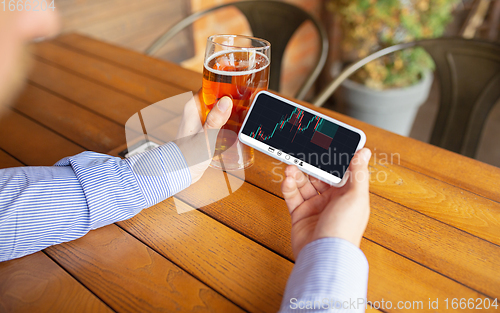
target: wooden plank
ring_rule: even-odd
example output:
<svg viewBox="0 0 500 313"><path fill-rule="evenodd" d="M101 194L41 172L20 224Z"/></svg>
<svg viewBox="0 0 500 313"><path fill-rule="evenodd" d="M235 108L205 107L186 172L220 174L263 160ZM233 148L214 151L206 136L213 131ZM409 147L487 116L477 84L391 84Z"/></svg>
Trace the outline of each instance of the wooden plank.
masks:
<svg viewBox="0 0 500 313"><path fill-rule="evenodd" d="M485 241L390 201L375 195L371 195L371 215L365 237L412 260L488 295L500 298L500 277L498 277L498 259L500 259L500 247ZM291 260L293 256L290 244L290 219L284 200L271 195L262 189L246 183L228 197L223 198L227 192L226 181L220 178L214 169L209 168L199 182L179 193L176 196L195 208L205 205L200 209L208 215ZM237 185L237 178L229 174L228 178L232 186Z"/></svg>
<svg viewBox="0 0 500 313"><path fill-rule="evenodd" d="M249 183L244 183L228 197L228 190L226 178L222 176L218 170L208 168L200 181L188 188L178 193L176 197L196 208L202 207L202 211L219 221L265 246L290 260L294 260L290 239L291 235L290 230L291 220L285 202L281 199L268 193L265 189L261 189ZM232 186L240 185L239 179L229 174L227 178Z"/></svg>
<svg viewBox="0 0 500 313"><path fill-rule="evenodd" d="M239 234L200 212L194 211L178 215L173 198L169 199L142 212L131 219L117 223L123 228L194 276L244 309L253 312L276 312L279 308L286 281L293 267L292 263ZM186 210L192 209L180 201L176 200L177 204L182 207L186 206Z"/></svg>
<svg viewBox="0 0 500 313"><path fill-rule="evenodd" d="M104 153L121 144L126 143L124 127L118 124L83 108L44 90L30 84L28 84L14 106L16 109L49 128L84 147L89 150Z"/></svg>
<svg viewBox="0 0 500 313"><path fill-rule="evenodd" d="M270 177L270 174L278 173L270 168L263 168L259 166L255 166L248 171L247 172L247 180L267 190L273 190L277 193L279 193L279 183L275 183L271 186L272 185L262 185L262 182L270 182L277 177ZM291 251L281 251L275 246L281 242L274 240L272 236L270 236L263 239L261 237L259 242L261 242L275 251L279 251L283 255L287 257L291 257ZM421 180L428 181L433 181L433 180L425 176L414 178L406 178L406 176L404 181L416 182ZM225 223L236 217L233 216L225 216L222 214L216 215L211 215L222 221ZM428 203L424 202L422 204L420 198L415 205L420 205L423 209L427 208ZM242 228L240 230L237 226L231 225L231 227L234 227L240 231L245 231L249 233L257 230L250 229L250 230ZM289 236L278 231L276 235L280 236L284 238L289 238ZM443 184L446 188L455 192L460 192L445 184ZM267 158L269 159L265 162L259 164L273 164L269 161L273 159ZM397 178L390 181L395 183L401 181ZM407 173L411 173L406 175L407 177L414 172L406 170ZM453 195L449 195L446 199L453 199ZM258 153L256 157L266 157ZM259 228L259 224L256 224L252 227ZM220 211L220 208L212 210L217 212ZM486 206L486 210L491 209L491 204L490 207ZM485 231L485 235L489 235L489 231ZM437 218L440 218L442 214L438 214ZM473 288L478 288L477 283ZM495 235L494 237L489 239L495 240ZM469 280L467 283L474 283ZM268 175L267 179L262 179ZM405 201L405 196L401 198ZM207 214L212 214L207 210ZM197 194L192 198L196 198ZM479 206L479 210L481 210L481 206ZM406 255L413 256L407 253ZM399 170L402 169L395 167ZM467 227L468 223L465 223ZM484 290L483 288L478 290ZM437 189L433 187L432 189ZM190 199L184 198L186 200ZM380 242L383 244L385 242ZM408 251L404 251L405 253Z"/></svg>
<svg viewBox="0 0 500 313"><path fill-rule="evenodd" d="M110 308L51 260L42 252L38 252L21 258L0 263L0 311L6 312L113 312Z"/></svg>
<svg viewBox="0 0 500 313"><path fill-rule="evenodd" d="M122 92L153 103L168 97L182 93L189 90L164 83L157 80L98 59L55 44L51 42L43 42L33 46L32 52L38 57L57 65L70 69L90 80L110 86Z"/></svg>
<svg viewBox="0 0 500 313"><path fill-rule="evenodd" d="M500 247L485 241L408 209L375 195L371 195L371 212L370 221L364 236L410 259L491 297L500 298L500 278L498 274L498 261L500 257Z"/></svg>
<svg viewBox="0 0 500 313"><path fill-rule="evenodd" d="M397 135L341 114L322 108L317 108L304 102L300 103L327 115L362 129L368 134L367 146L377 153L398 153L400 157L400 165L451 184L496 201L500 203L500 194L497 187L500 180L500 169L455 153L406 137ZM194 91L201 87L201 74L178 67L173 77L169 73L173 64L152 59L143 55L94 40L78 34L68 34L54 39L58 42L63 43L109 60L162 79ZM200 82L193 87L192 82Z"/></svg>
<svg viewBox="0 0 500 313"><path fill-rule="evenodd" d="M56 67L35 59L33 63L33 68L29 76L29 80L54 92L70 100L80 104L90 110L108 118L122 125L134 114L147 106L149 102L128 96L114 89L84 78L62 68Z"/></svg>
<svg viewBox="0 0 500 313"><path fill-rule="evenodd" d="M138 100L129 96L123 94L115 90L92 82L86 79L68 72L63 69L52 66L36 60L34 60L35 65L29 79L36 84L48 89L57 94L61 97L70 100L87 109L114 121L120 125L126 125L127 121L136 113L147 106L147 102ZM175 118L178 113L174 111L181 111L183 107L177 108L174 107L172 113L164 108L156 115L152 116L152 114L148 115L159 120L154 123L163 123ZM136 123L132 123L132 127L128 126L137 132L142 132L142 127L134 128ZM97 138L94 140L98 141L101 139Z"/></svg>
<svg viewBox="0 0 500 313"><path fill-rule="evenodd" d="M57 42L99 57L114 63L154 77L162 80L168 83L177 85L188 90L195 91L199 90L202 85L202 77L200 73L187 70L175 64L163 61L135 52L109 44L78 34L71 33L60 36L54 40Z"/></svg>
<svg viewBox="0 0 500 313"><path fill-rule="evenodd" d="M115 310L121 312L172 312L176 311L189 312L243 312L238 307L142 243L137 240L115 225L110 225L105 227L92 231L82 238L66 243L48 248L45 251L90 290Z"/></svg>
<svg viewBox="0 0 500 313"><path fill-rule="evenodd" d="M178 264L198 278L245 309L251 311L276 311L290 266L288 261L282 258L277 258L268 252L254 250L250 240L236 234L202 213L195 211L177 215L174 200L170 198L127 221L120 222L119 225L169 259ZM484 298L484 296L456 282L364 238L361 246L368 259L370 266L370 274L368 292L368 301L392 301L395 306L398 301L422 301L426 304L429 298ZM187 206L184 210L189 210L193 207ZM258 211L259 207L248 211ZM420 310L408 310L413 313ZM177 199L176 205L181 205ZM233 199L238 198L232 194Z"/></svg>
<svg viewBox="0 0 500 313"><path fill-rule="evenodd" d="M407 197L406 192L402 192L398 199L394 194L394 186L400 186L402 181L408 183L411 189L417 187L422 189L421 181L431 184L427 189L429 193L433 193L433 190L444 188L447 201L450 206L456 204L454 199L461 191L446 184L441 184L437 181L423 175L414 174L414 172L391 164L388 173L397 171L405 176L389 180L385 183L379 184L371 188L379 187L375 192L385 197L418 210L429 215L495 243L499 243L500 239L499 234L500 230L497 226L500 220L500 215L496 203L490 202L481 197L479 203L473 203L476 212L479 212L475 216L464 218L460 218L460 214L457 216L446 216L436 209L440 207L442 203L436 204L435 198L426 198L413 201L414 197ZM280 185L276 183L271 186L262 184L270 181L273 179L261 179L267 174L268 178L271 173L276 174L275 169L253 167L248 172L247 180L267 190L276 191ZM461 203L462 207L466 208L471 197L476 196L468 192L468 198ZM270 162L265 162L261 164L270 165ZM485 221L486 216L486 226L484 226Z"/></svg>
<svg viewBox="0 0 500 313"><path fill-rule="evenodd" d="M84 151L83 148L77 145L22 115L11 110L7 110L1 118L0 123L0 147L25 164L32 166L50 166L64 157L74 155Z"/></svg>
<svg viewBox="0 0 500 313"><path fill-rule="evenodd" d="M369 301L391 301L393 308L385 311L416 312L429 311L428 305L429 299L435 300L436 298L440 300L439 312L456 312L451 306L452 298L479 299L484 302L484 296L458 283L422 266L418 266L413 262L395 253L387 253L387 250L376 244L367 240L363 240L361 244L361 248L367 257L370 267L368 293L367 297ZM399 301L422 302L423 306L413 308L406 310L398 310L396 306ZM447 311L444 305L444 299L448 299L450 304ZM460 311L467 312L478 312L474 309L466 309ZM491 307L487 311L494 312L495 310Z"/></svg>
<svg viewBox="0 0 500 313"><path fill-rule="evenodd" d="M458 187L500 203L500 193L498 187L498 183L500 180L500 168L495 167L467 157L417 140L392 133L355 119L324 108L317 108L304 102L300 102L308 107L363 130L367 135L367 141L366 146L372 150L380 154L384 153L387 155L395 154L399 155L399 165Z"/></svg>
<svg viewBox="0 0 500 313"><path fill-rule="evenodd" d="M399 165L387 163L384 153L375 153L372 157L370 164L371 177L370 192L410 208L438 220L496 244L500 246L500 204L497 202L439 180L420 173ZM256 152L255 157L256 165L245 171L245 180L268 191L281 197L280 184L284 177L285 164L263 154Z"/></svg>
<svg viewBox="0 0 500 313"><path fill-rule="evenodd" d="M0 170L1 168L5 168L14 167L23 166L23 164L14 158L4 151L0 149Z"/></svg>
<svg viewBox="0 0 500 313"><path fill-rule="evenodd" d="M500 246L500 203L488 199L468 191L454 187L440 181L399 166L392 166L372 161L370 169L373 177L370 188L372 192L392 201L396 202L438 220L496 244ZM380 181L376 179L377 175L384 177Z"/></svg>
<svg viewBox="0 0 500 313"><path fill-rule="evenodd" d="M391 141L386 138L384 139L389 141ZM382 142L382 141L381 140L381 142ZM379 151L380 151L380 150L379 149ZM477 163L477 162L476 161L476 163ZM262 178L261 179L262 181Z"/></svg>

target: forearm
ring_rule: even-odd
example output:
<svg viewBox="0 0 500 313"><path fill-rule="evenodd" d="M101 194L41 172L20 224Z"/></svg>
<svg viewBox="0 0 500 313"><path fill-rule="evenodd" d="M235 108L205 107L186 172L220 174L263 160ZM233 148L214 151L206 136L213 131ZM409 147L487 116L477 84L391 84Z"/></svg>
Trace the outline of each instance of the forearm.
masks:
<svg viewBox="0 0 500 313"><path fill-rule="evenodd" d="M81 186L73 171L70 167L59 168L53 167L27 167L5 169L0 171L0 262L23 256L60 242L67 241L83 236L90 228L89 212Z"/></svg>
<svg viewBox="0 0 500 313"><path fill-rule="evenodd" d="M31 167L4 169L0 171L0 261L15 258L38 251L48 246L72 240L81 237L90 230L132 217L143 209L161 201L190 185L191 177L182 155L175 144L169 143L159 148L126 160L92 152L86 152L61 160L53 167Z"/></svg>
<svg viewBox="0 0 500 313"><path fill-rule="evenodd" d="M183 156L177 146L172 142L124 160L118 158L92 152L85 152L73 157L66 158L58 162L55 166L71 166L82 187L87 203L90 214L91 229L93 229L132 217L143 209L162 201L190 185L191 177Z"/></svg>
<svg viewBox="0 0 500 313"><path fill-rule="evenodd" d="M297 258L293 271L289 278L283 299L280 312L314 312L326 310L333 312L364 312L366 304L366 298L368 274L368 262L360 249L345 240L337 238L322 238L311 243L304 247Z"/></svg>

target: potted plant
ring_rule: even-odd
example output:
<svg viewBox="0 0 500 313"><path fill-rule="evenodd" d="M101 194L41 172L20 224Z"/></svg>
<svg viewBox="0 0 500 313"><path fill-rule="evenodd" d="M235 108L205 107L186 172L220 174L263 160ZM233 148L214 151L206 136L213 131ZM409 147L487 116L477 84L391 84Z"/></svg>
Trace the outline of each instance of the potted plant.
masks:
<svg viewBox="0 0 500 313"><path fill-rule="evenodd" d="M427 98L431 87L434 64L430 56L420 47L396 52L371 62L358 71L342 84L347 114L375 125L403 135L408 135L419 107ZM346 62L363 58L378 50L400 43L441 36L452 17L452 12L458 0L329 0L329 9L340 17L343 37L342 44L342 52Z"/></svg>

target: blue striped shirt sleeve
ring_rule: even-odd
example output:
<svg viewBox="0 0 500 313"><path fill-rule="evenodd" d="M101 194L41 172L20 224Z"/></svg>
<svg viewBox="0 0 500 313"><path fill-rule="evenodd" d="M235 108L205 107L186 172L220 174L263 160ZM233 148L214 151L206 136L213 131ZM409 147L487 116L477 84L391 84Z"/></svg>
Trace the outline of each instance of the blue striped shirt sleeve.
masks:
<svg viewBox="0 0 500 313"><path fill-rule="evenodd" d="M0 261L21 257L52 245L76 239L84 235L90 230L133 217L142 210L167 198L187 187L191 184L191 174L184 158L175 143L168 143L155 149L125 160L115 157L88 151L61 160L52 167L20 167L0 170Z"/></svg>
<svg viewBox="0 0 500 313"><path fill-rule="evenodd" d="M337 238L322 238L310 243L303 248L297 259L293 270L288 280L280 311L281 313L294 312L364 312L366 307L366 300L368 277L368 262L362 251L351 243L343 239Z"/></svg>

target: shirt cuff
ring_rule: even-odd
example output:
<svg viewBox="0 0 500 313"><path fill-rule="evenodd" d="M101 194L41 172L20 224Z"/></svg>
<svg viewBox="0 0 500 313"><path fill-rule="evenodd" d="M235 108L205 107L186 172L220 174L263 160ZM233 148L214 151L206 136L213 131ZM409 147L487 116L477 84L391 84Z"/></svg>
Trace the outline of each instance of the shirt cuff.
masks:
<svg viewBox="0 0 500 313"><path fill-rule="evenodd" d="M323 238L312 242L305 246L300 253L288 281L280 312L313 312L325 310L348 312L364 312L366 305L366 298L368 278L368 262L362 251L351 243L343 239L337 238Z"/></svg>
<svg viewBox="0 0 500 313"><path fill-rule="evenodd" d="M133 175L136 179L140 189L145 197L148 206L151 206L165 199L190 186L191 182L191 175L185 159L177 145L172 141L157 148L131 157L125 160L132 170Z"/></svg>

